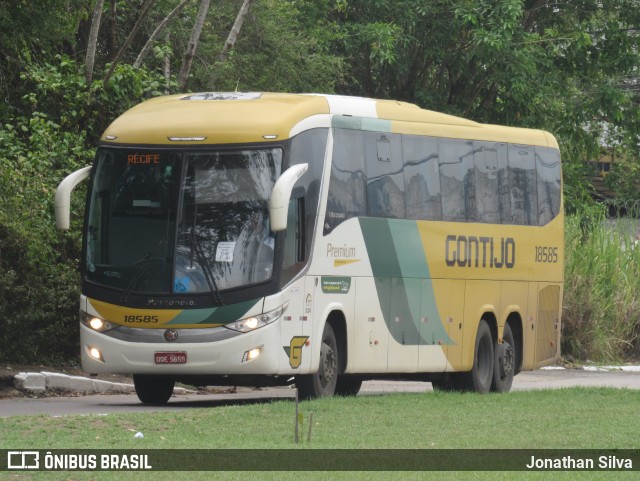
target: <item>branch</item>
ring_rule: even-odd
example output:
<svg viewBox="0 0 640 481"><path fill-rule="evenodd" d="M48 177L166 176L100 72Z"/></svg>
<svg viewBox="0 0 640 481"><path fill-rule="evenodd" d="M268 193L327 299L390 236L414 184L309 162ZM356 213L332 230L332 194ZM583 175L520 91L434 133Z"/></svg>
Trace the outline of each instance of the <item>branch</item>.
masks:
<svg viewBox="0 0 640 481"><path fill-rule="evenodd" d="M103 81L103 86L106 86L114 72L116 67L123 55L125 50L128 48L141 26L143 21L144 20L149 9L153 4L156 0L146 0L139 17L124 43L118 52L109 69Z"/></svg>
<svg viewBox="0 0 640 481"><path fill-rule="evenodd" d="M200 6L192 34L178 77L178 84L180 89L184 89L186 85L193 60L206 18L210 5L210 0L202 0Z"/></svg>
<svg viewBox="0 0 640 481"><path fill-rule="evenodd" d="M191 0L183 0L180 4L173 9L166 18L162 21L151 35L139 54L133 66L135 68L140 68L151 47L155 41L162 33L167 26L184 8Z"/></svg>
<svg viewBox="0 0 640 481"><path fill-rule="evenodd" d="M232 28L227 38L222 51L219 56L219 60L224 62L228 57L229 52L231 51L234 46L244 22L245 18L248 13L250 7L253 0L244 0L239 12L236 18Z"/></svg>
<svg viewBox="0 0 640 481"><path fill-rule="evenodd" d="M93 70L95 62L95 58L97 45L97 40L101 19L104 2L104 0L97 0L94 8L88 42L87 51L85 59L86 69L86 82L88 87L91 84L93 75Z"/></svg>

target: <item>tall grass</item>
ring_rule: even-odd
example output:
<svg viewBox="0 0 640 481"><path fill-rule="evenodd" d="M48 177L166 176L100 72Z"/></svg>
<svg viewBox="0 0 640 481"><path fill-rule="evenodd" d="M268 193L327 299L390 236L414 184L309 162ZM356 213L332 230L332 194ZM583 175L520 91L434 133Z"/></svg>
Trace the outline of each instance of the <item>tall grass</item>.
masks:
<svg viewBox="0 0 640 481"><path fill-rule="evenodd" d="M619 219L615 222L598 215L571 215L566 217L565 242L565 283L563 315L563 354L570 354L579 359L601 362L640 360L640 244L635 245L640 224L635 220Z"/></svg>

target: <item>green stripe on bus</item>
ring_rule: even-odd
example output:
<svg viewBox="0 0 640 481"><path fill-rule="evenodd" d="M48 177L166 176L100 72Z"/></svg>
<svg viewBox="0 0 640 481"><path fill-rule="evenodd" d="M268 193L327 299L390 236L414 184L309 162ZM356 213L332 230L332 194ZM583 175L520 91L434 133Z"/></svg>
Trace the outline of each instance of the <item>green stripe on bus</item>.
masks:
<svg viewBox="0 0 640 481"><path fill-rule="evenodd" d="M405 345L430 345L439 341L443 344L452 344L438 312L433 286L430 276L425 250L415 221L369 218L359 218L360 224L371 265L377 291L385 321L393 338L399 343ZM429 319L427 323L422 323L422 318Z"/></svg>
<svg viewBox="0 0 640 481"><path fill-rule="evenodd" d="M177 316L166 325L212 324L228 324L243 318L246 314L260 299L251 300L219 307L206 309L202 309L184 310Z"/></svg>
<svg viewBox="0 0 640 481"><path fill-rule="evenodd" d="M332 116L332 127L335 128L380 132L391 132L391 121L387 120L371 118L356 117L337 115Z"/></svg>

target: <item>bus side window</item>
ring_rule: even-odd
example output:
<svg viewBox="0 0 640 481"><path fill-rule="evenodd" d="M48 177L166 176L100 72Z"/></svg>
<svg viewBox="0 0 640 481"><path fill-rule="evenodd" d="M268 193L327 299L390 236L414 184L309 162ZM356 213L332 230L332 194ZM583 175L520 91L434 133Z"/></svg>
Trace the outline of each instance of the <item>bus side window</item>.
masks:
<svg viewBox="0 0 640 481"><path fill-rule="evenodd" d="M429 137L404 136L402 142L405 183L406 215L407 219L424 220L442 220L438 151L438 139Z"/></svg>
<svg viewBox="0 0 640 481"><path fill-rule="evenodd" d="M508 185L508 175L507 144L501 143L474 141L474 151L476 194L476 204L478 212L478 221L485 223L504 224L509 223L511 209Z"/></svg>
<svg viewBox="0 0 640 481"><path fill-rule="evenodd" d="M336 227L343 222L352 218L367 215L367 201L366 197L367 183L364 162L365 157L364 144L364 133L360 131L343 129L334 129L333 158L329 183L329 187L323 234L327 235Z"/></svg>
<svg viewBox="0 0 640 481"><path fill-rule="evenodd" d="M536 167L534 155L534 147L525 145L510 144L508 150L509 175L511 191L511 223L518 225L538 225L538 197L536 171Z"/></svg>
<svg viewBox="0 0 640 481"><path fill-rule="evenodd" d="M288 211L288 215L284 252L282 278L282 283L285 284L294 277L303 268L305 261L305 208L304 197L295 197L290 200Z"/></svg>
<svg viewBox="0 0 640 481"><path fill-rule="evenodd" d="M558 215L560 208L561 186L560 160L558 151L552 149L541 147L535 147L536 160L538 199L538 209L539 225L545 225Z"/></svg>
<svg viewBox="0 0 640 481"><path fill-rule="evenodd" d="M439 146L440 178L442 197L443 220L457 222L473 222L477 220L475 172L473 149L473 142L454 139L440 139Z"/></svg>
<svg viewBox="0 0 640 481"><path fill-rule="evenodd" d="M390 218L405 218L405 185L402 158L401 136L396 134L366 132L365 137L365 163L367 182L367 195L368 215L373 217Z"/></svg>

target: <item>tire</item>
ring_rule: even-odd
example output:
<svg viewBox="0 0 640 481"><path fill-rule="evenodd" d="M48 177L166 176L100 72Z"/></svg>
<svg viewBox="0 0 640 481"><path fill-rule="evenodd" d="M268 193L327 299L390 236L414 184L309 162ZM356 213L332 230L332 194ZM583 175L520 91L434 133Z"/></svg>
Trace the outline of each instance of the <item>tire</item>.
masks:
<svg viewBox="0 0 640 481"><path fill-rule="evenodd" d="M160 405L166 404L172 395L175 384L175 380L174 379L162 376L146 375L133 375L133 380L136 393L140 401L145 404Z"/></svg>
<svg viewBox="0 0 640 481"><path fill-rule="evenodd" d="M335 395L348 397L352 396L356 396L360 390L362 385L362 379L356 376L346 375L340 375L337 381L335 391Z"/></svg>
<svg viewBox="0 0 640 481"><path fill-rule="evenodd" d="M324 328L320 353L320 359L318 372L310 375L296 376L295 383L298 390L298 395L300 399L312 399L322 397L332 397L336 392L336 388L338 380L339 354L335 335L331 325L327 323Z"/></svg>
<svg viewBox="0 0 640 481"><path fill-rule="evenodd" d="M495 344L494 372L491 390L497 392L509 392L511 389L515 372L516 353L515 348L515 344L513 334L509 324L505 324L503 334L503 344Z"/></svg>
<svg viewBox="0 0 640 481"><path fill-rule="evenodd" d="M434 391L448 392L456 390L453 383L448 379L439 379L441 380L437 380L431 381L432 387Z"/></svg>
<svg viewBox="0 0 640 481"><path fill-rule="evenodd" d="M489 326L483 318L479 324L475 342L473 367L470 372L462 374L460 380L460 386L467 391L474 391L480 393L488 393L491 389L494 371L494 341Z"/></svg>
<svg viewBox="0 0 640 481"><path fill-rule="evenodd" d="M469 390L466 376L469 373L447 373L443 378L436 380L432 381L432 387L434 391L447 392L463 392Z"/></svg>

